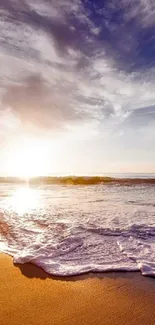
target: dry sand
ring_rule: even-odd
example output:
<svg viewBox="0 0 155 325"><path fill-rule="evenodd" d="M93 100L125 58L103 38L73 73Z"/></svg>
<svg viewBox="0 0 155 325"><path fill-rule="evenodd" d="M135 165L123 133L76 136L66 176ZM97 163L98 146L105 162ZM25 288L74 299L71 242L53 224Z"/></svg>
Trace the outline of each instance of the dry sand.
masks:
<svg viewBox="0 0 155 325"><path fill-rule="evenodd" d="M0 258L0 325L10 325L51 325L55 324L60 325L98 325L102 324L125 325L132 324L151 325L155 325L155 279L147 278L140 275L140 273L117 273L105 274L98 276L86 276L73 278L69 280L65 279L63 280L51 278L40 269L30 264L24 265L17 267L14 266L11 258L1 253Z"/></svg>

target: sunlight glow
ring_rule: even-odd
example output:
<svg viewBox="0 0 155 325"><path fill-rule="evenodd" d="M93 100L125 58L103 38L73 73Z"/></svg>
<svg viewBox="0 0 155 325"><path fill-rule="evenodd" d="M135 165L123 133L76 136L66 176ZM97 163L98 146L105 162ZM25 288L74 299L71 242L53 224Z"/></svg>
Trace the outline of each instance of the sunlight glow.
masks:
<svg viewBox="0 0 155 325"><path fill-rule="evenodd" d="M38 208L40 196L38 190L32 189L30 187L26 186L27 187L21 187L16 190L13 194L11 198L9 203L15 212L21 215L25 213L28 213L30 210Z"/></svg>
<svg viewBox="0 0 155 325"><path fill-rule="evenodd" d="M41 176L47 175L48 171L48 150L47 143L44 142L40 140L35 140L30 138L28 139L22 139L8 150L7 170L9 175L17 177L26 178Z"/></svg>

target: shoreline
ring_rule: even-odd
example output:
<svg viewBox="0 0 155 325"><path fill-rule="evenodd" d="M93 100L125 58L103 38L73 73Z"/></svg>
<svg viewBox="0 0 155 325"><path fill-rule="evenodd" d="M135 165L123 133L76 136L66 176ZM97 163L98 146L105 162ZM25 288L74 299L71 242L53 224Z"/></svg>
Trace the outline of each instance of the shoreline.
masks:
<svg viewBox="0 0 155 325"><path fill-rule="evenodd" d="M58 278L50 276L42 270L32 264L23 264L15 266L11 257L4 254L0 254L0 276L1 280L0 289L0 315L1 325L43 325L47 324L56 325L88 325L103 325L101 324L125 325L146 324L151 325L155 325L155 310L154 306L155 296L155 279L142 276L140 272L115 272L96 274L88 274L66 278Z"/></svg>

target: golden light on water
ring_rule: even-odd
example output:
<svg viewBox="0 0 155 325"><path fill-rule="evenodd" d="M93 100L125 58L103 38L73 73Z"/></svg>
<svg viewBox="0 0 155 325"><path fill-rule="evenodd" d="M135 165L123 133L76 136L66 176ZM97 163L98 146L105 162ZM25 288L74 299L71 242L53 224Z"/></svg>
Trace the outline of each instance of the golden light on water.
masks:
<svg viewBox="0 0 155 325"><path fill-rule="evenodd" d="M9 204L13 210L17 213L21 215L21 214L28 213L30 210L35 209L39 206L40 199L39 190L37 190L33 189L28 186L24 186L26 187L21 187L16 190L14 192L9 200Z"/></svg>

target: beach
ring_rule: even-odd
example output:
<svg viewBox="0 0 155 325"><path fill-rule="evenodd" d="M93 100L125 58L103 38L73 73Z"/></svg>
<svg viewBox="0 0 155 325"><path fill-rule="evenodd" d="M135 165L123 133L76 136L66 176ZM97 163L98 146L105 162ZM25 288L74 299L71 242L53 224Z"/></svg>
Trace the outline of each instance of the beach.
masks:
<svg viewBox="0 0 155 325"><path fill-rule="evenodd" d="M31 264L27 264L14 266L12 258L4 254L0 254L0 321L1 325L22 325L40 325L49 324L56 325L85 324L93 325L108 324L121 325L127 324L155 325L155 310L154 306L155 296L155 279L144 277L138 272L118 272L106 273L95 275L91 274L69 278L53 278L37 267Z"/></svg>

